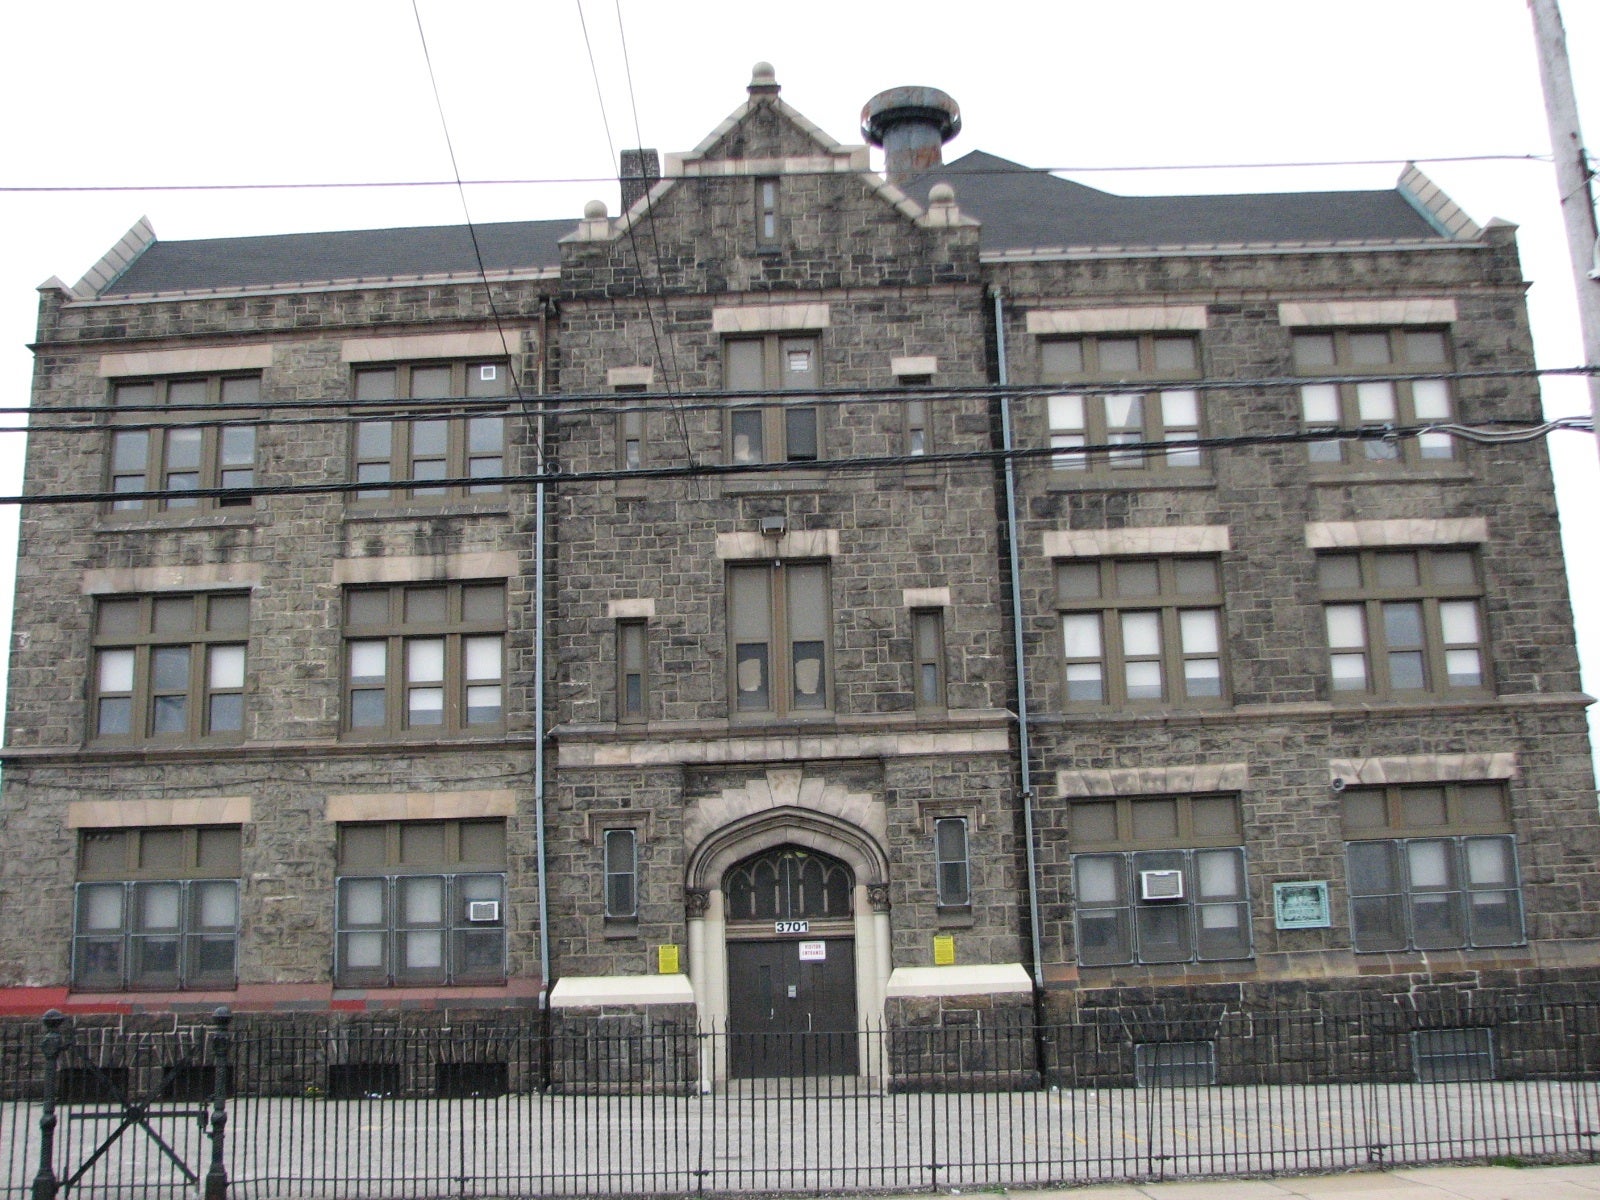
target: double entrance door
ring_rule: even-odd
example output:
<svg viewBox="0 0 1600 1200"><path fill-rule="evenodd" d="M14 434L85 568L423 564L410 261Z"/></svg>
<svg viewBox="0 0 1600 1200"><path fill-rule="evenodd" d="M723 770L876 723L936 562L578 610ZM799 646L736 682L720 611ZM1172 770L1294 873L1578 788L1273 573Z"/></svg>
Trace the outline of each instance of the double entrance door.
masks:
<svg viewBox="0 0 1600 1200"><path fill-rule="evenodd" d="M859 1071L856 1026L854 939L850 937L811 938L803 936L771 940L744 940L727 942L729 993L729 1068L731 1076L745 1078L781 1076L852 1075Z"/></svg>

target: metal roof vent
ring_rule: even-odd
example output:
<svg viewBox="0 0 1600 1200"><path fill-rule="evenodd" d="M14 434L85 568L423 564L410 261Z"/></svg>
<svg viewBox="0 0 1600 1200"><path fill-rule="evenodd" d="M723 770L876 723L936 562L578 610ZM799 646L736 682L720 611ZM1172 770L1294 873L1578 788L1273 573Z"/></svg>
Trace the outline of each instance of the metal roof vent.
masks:
<svg viewBox="0 0 1600 1200"><path fill-rule="evenodd" d="M902 86L879 93L864 106L861 117L863 135L870 144L882 147L887 155L885 173L889 182L898 186L927 171L942 165L942 145L959 133L961 123L959 106L949 95L938 89L918 86Z"/></svg>

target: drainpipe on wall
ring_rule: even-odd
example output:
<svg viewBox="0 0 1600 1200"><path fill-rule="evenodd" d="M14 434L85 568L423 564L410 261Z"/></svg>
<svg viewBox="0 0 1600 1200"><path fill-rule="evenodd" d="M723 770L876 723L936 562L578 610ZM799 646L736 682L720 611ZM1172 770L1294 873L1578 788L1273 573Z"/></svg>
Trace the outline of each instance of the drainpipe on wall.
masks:
<svg viewBox="0 0 1600 1200"><path fill-rule="evenodd" d="M1004 458L1003 462L1010 580L1010 597L1013 626L1017 686L1020 780L1024 817L1035 1001L1037 1007L1044 988L1033 805L1030 759L1030 722L1024 645L1015 474L1012 453L1014 446L1009 393L1003 389L1000 396ZM999 385L1005 390L1009 384L1002 291L996 290L993 295Z"/></svg>
<svg viewBox="0 0 1600 1200"><path fill-rule="evenodd" d="M534 712L535 730L534 799L535 803L537 883L541 982L539 1001L540 1012L547 1012L550 989L549 914L546 861L545 816L545 658L546 636L545 603L546 581L545 546L546 542L545 419L543 404L547 389L549 297L541 297L539 316L539 341L536 374L536 391L539 407L536 423L536 463L537 471L535 524L535 689Z"/></svg>

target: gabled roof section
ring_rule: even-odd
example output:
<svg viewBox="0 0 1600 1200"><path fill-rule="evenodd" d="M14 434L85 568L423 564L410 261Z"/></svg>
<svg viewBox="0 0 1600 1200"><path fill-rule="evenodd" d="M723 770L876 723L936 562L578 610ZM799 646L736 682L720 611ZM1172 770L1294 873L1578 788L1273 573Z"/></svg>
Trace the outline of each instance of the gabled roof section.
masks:
<svg viewBox="0 0 1600 1200"><path fill-rule="evenodd" d="M927 203L919 204L871 170L868 148L864 145L840 143L779 97L779 88L772 65L759 61L754 67L747 101L734 110L691 151L663 155L663 178L638 200L610 230L612 236L620 235L658 206L683 178L741 176L753 177L827 173L856 174L870 190L911 220L926 220ZM734 155L724 152L741 127L764 115L772 114L795 134L788 146L760 148L755 155ZM939 224L969 224L953 206L946 206ZM599 235L591 233L580 240L594 240Z"/></svg>
<svg viewBox="0 0 1600 1200"><path fill-rule="evenodd" d="M476 226L435 226L162 242L151 231L141 250L116 271L109 267L141 228L149 232L148 222L140 222L73 291L81 299L109 299L158 294L310 287L340 284L401 282L426 278L478 276L480 251L483 271L493 275L535 273L559 267L558 239L573 228L570 220L490 223Z"/></svg>
<svg viewBox="0 0 1600 1200"><path fill-rule="evenodd" d="M918 202L925 203L930 189L940 181L952 183L962 210L982 222L981 246L985 255L1093 248L1137 249L1299 244L1447 242L1477 238L1478 228L1413 167L1395 190L1144 197L1115 195L976 150L909 183L905 190ZM1413 173L1430 189L1426 199L1415 199L1405 180ZM1453 216L1441 219L1429 205L1447 206Z"/></svg>

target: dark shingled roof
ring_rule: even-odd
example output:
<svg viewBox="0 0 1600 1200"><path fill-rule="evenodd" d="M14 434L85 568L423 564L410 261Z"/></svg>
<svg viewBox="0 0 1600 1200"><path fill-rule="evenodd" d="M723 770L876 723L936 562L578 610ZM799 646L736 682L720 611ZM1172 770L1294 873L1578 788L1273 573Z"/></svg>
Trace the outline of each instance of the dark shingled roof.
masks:
<svg viewBox="0 0 1600 1200"><path fill-rule="evenodd" d="M1374 239L1443 240L1443 236L1397 190L1144 197L1114 195L976 150L912 181L903 190L924 205L931 185L943 180L952 184L961 211L983 222L980 246L990 252L1073 246L1152 246L1369 240Z"/></svg>
<svg viewBox="0 0 1600 1200"><path fill-rule="evenodd" d="M427 275L476 273L479 268L468 229L465 225L315 233L152 243L102 294L108 296L189 290L242 288L348 279L388 279ZM491 272L559 266L558 240L577 228L574 219L483 224L475 227L485 269Z"/></svg>
<svg viewBox="0 0 1600 1200"><path fill-rule="evenodd" d="M1248 243L1442 239L1442 235L1396 190L1267 194L1131 197L1114 195L976 150L909 183L904 190L925 206L929 188L938 181L952 182L962 211L982 221L981 245L985 252L1093 246L1128 247ZM355 279L376 280L477 273L478 267L467 226L437 226L152 243L101 295L114 296L194 290L249 288ZM559 240L575 230L576 221L567 219L486 224L476 228L485 268L491 272L559 267Z"/></svg>

